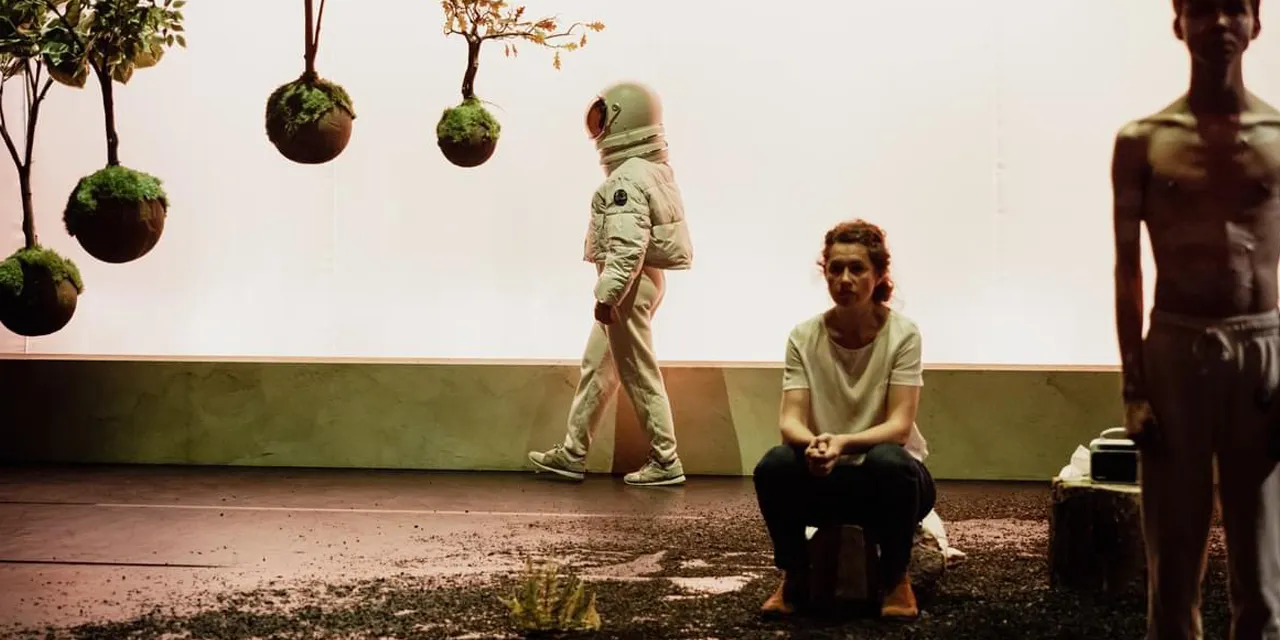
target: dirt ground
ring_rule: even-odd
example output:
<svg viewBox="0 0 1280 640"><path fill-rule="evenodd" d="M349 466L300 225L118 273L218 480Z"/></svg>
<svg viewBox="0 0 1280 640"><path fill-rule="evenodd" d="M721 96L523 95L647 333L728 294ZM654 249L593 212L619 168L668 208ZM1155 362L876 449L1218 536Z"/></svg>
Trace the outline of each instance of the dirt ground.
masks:
<svg viewBox="0 0 1280 640"><path fill-rule="evenodd" d="M778 581L748 478L696 478L678 489L636 489L604 476L577 486L530 475L114 467L0 469L0 611L0 637L42 639L203 638L233 640L277 638L518 638L498 597L512 595L526 558L565 562L594 591L604 628L578 637L678 639L743 638L1026 639L1141 638L1145 622L1143 596L1105 598L1050 590L1047 576L1048 484L940 483L939 511L953 545L968 554L963 563L949 567L938 593L924 604L921 619L904 624L861 619L766 621L755 613ZM1215 535L1205 593L1206 637L1223 637L1226 621L1222 536Z"/></svg>

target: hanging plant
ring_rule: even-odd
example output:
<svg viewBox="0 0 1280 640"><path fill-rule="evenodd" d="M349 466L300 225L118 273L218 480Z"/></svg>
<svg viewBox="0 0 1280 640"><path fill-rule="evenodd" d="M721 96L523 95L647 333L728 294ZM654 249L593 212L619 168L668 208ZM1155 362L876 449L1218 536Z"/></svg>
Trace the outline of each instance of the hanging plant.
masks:
<svg viewBox="0 0 1280 640"><path fill-rule="evenodd" d="M303 164L320 164L328 162L342 153L350 140L355 114L350 97L342 87L318 76L315 65L324 10L325 0L320 1L318 14L313 14L313 0L305 0L305 70L299 78L281 86L272 93L267 102L265 118L268 138L282 155L292 161Z"/></svg>
<svg viewBox="0 0 1280 640"><path fill-rule="evenodd" d="M53 79L79 89L91 71L101 88L106 133L107 167L81 179L71 193L63 216L66 229L91 256L108 263L126 263L150 253L163 233L169 202L158 178L120 165L119 138L116 130L113 82L127 84L136 70L156 65L170 46L186 47L180 11L186 0L71 0L63 13L46 0L61 22L53 37L81 55L68 57L53 65Z"/></svg>
<svg viewBox="0 0 1280 640"><path fill-rule="evenodd" d="M51 17L43 0L7 0L0 7L0 136L17 170L21 203L24 246L0 263L0 323L14 333L29 337L48 335L63 329L73 317L83 285L80 274L74 263L39 245L35 227L31 174L36 132L41 107L54 81L46 75L45 56L59 57L65 49L49 38ZM3 111L5 87L18 80L24 93L25 123L21 145L16 138Z"/></svg>
<svg viewBox="0 0 1280 640"><path fill-rule="evenodd" d="M504 0L442 0L445 16L444 34L463 36L467 44L468 58L461 89L462 101L458 106L444 110L437 126L438 145L446 159L457 166L467 168L478 166L488 161L495 151L501 134L501 125L482 104L475 94L474 85L478 69L481 47L485 41L504 41L504 53L509 57L518 55L517 43L522 40L555 50L553 65L557 70L561 68L560 50L573 51L588 44L585 32L574 39L579 28L597 32L604 30L605 25L599 22L574 24L561 31L556 18L545 18L531 21L524 18L525 6L512 7Z"/></svg>

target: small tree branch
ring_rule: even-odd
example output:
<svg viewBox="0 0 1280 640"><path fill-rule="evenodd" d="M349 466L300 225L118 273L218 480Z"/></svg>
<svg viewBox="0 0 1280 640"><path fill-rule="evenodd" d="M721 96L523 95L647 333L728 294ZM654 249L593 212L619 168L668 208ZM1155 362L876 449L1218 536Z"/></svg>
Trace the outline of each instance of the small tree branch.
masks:
<svg viewBox="0 0 1280 640"><path fill-rule="evenodd" d="M38 92L38 74L41 65L37 65L36 73L34 75L31 70L31 62L30 58L25 58L23 62L24 79L26 83L27 94L26 99L28 109L30 109L33 100Z"/></svg>
<svg viewBox="0 0 1280 640"><path fill-rule="evenodd" d="M52 78L47 78L39 94L37 101L38 104L43 101L51 88L55 83Z"/></svg>
<svg viewBox="0 0 1280 640"><path fill-rule="evenodd" d="M325 0L321 0L316 18L314 30L312 38L312 56L314 58L318 49L320 41L320 35L322 27L325 5Z"/></svg>
<svg viewBox="0 0 1280 640"><path fill-rule="evenodd" d="M0 80L0 134L15 164L20 172L24 167L24 163L12 138L9 133L7 121L3 105L3 89L4 83Z"/></svg>
<svg viewBox="0 0 1280 640"><path fill-rule="evenodd" d="M499 32L485 34L481 39L488 40L502 40L516 38L527 39L533 41L537 32L537 22L525 22L510 25ZM543 44L548 47L557 48L560 46L546 43L546 41L573 36L575 31L579 27L585 27L586 23L574 23L561 32L542 36Z"/></svg>
<svg viewBox="0 0 1280 640"><path fill-rule="evenodd" d="M45 79L43 87L40 91L36 100L37 104L43 101L47 95L48 92L55 82L51 74L49 78ZM37 78L41 72L45 66L42 63L37 70Z"/></svg>
<svg viewBox="0 0 1280 640"><path fill-rule="evenodd" d="M28 108L28 123L26 134L25 147L26 167L30 169L34 152L35 133L42 103L53 83L53 79L48 79L42 88L32 93L33 98ZM34 75L38 78L39 66Z"/></svg>
<svg viewBox="0 0 1280 640"><path fill-rule="evenodd" d="M27 126L24 132L25 162L29 165L32 155L33 149L35 121L38 111L40 95L37 77L41 66L37 64L35 71L33 71L30 58L23 59L23 73L24 79L27 83L27 90L24 97L24 105L27 111L26 122Z"/></svg>

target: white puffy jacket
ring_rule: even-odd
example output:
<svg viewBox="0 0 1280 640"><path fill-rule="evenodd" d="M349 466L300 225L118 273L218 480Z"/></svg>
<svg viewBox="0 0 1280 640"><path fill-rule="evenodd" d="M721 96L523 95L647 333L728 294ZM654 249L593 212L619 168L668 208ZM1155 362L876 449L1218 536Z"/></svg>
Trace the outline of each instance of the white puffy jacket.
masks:
<svg viewBox="0 0 1280 640"><path fill-rule="evenodd" d="M610 174L594 194L591 217L585 243L584 260L602 267L595 289L596 301L613 306L626 294L642 267L646 266L667 270L682 270L692 268L693 249L685 218L682 198L669 165L632 157Z"/></svg>

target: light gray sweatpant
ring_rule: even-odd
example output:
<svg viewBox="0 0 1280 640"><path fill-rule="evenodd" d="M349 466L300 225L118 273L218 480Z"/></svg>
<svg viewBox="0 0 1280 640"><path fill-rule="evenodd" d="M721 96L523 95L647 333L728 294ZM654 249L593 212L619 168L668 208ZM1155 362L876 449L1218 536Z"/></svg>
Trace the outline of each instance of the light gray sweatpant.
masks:
<svg viewBox="0 0 1280 640"><path fill-rule="evenodd" d="M576 457L585 457L606 410L621 385L636 408L640 422L651 438L651 458L664 465L676 458L676 442L671 408L651 339L651 320L661 303L665 290L665 274L658 268L644 267L628 292L617 304L617 320L607 327L597 322L593 324L582 361L580 378L569 414L564 449Z"/></svg>
<svg viewBox="0 0 1280 640"><path fill-rule="evenodd" d="M1232 640L1280 640L1280 467L1268 448L1280 403L1274 401L1280 381L1280 313L1274 312L1217 320L1195 319L1154 310L1143 348L1146 385L1157 423L1158 442L1141 452L1142 515L1148 567L1148 640L1202 639L1200 605L1214 495L1214 462L1216 457L1220 500L1227 543Z"/></svg>

